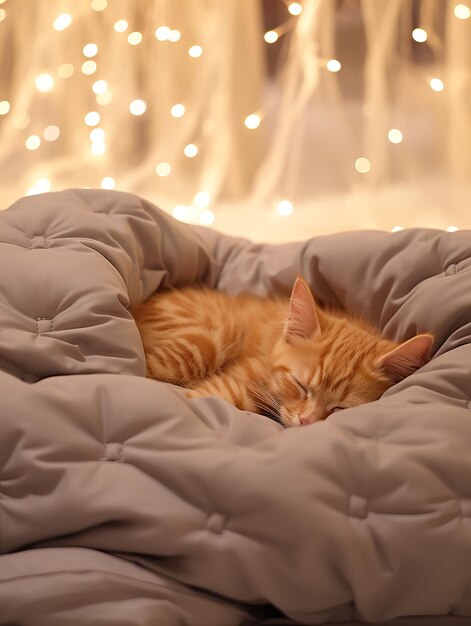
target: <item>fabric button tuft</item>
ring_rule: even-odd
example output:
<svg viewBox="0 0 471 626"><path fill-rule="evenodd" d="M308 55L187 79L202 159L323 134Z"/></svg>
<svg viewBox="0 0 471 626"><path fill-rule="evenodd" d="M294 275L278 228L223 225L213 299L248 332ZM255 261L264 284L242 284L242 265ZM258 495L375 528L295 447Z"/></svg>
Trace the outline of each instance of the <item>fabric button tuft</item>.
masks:
<svg viewBox="0 0 471 626"><path fill-rule="evenodd" d="M471 500L463 498L459 500L459 508L461 517L464 517L471 518Z"/></svg>
<svg viewBox="0 0 471 626"><path fill-rule="evenodd" d="M31 239L31 249L44 248L48 248L48 243L46 237L42 235L34 235Z"/></svg>
<svg viewBox="0 0 471 626"><path fill-rule="evenodd" d="M106 461L120 461L123 459L121 458L122 452L123 444L118 442L109 442L105 444L103 458L102 456L101 460Z"/></svg>
<svg viewBox="0 0 471 626"><path fill-rule="evenodd" d="M362 518L366 518L368 514L367 501L364 497L362 497L354 494L350 496L349 503L348 515L353 517Z"/></svg>
<svg viewBox="0 0 471 626"><path fill-rule="evenodd" d="M205 526L207 530L216 534L220 534L224 531L225 523L225 518L222 514L214 513L209 516L206 522Z"/></svg>

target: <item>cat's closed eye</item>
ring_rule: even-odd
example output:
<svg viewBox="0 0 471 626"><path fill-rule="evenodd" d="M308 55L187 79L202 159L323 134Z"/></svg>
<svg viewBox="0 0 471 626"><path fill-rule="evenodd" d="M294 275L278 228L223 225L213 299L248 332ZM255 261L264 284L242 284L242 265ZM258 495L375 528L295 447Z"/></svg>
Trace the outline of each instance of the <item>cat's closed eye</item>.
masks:
<svg viewBox="0 0 471 626"><path fill-rule="evenodd" d="M309 391L308 387L293 375L292 374L292 379L295 383L297 387L300 394L301 398L306 398L308 395Z"/></svg>

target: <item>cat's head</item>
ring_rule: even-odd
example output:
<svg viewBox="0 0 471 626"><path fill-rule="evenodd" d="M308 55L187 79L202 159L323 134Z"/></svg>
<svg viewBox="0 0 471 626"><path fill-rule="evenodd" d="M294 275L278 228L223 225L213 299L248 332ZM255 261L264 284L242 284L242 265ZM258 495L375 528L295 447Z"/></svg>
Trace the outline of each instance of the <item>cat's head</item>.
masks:
<svg viewBox="0 0 471 626"><path fill-rule="evenodd" d="M418 335L400 344L383 339L379 334L362 322L322 311L316 304L310 288L300 276L296 281L291 294L288 314L282 335L275 346L272 357L273 371L269 384L269 391L275 398L280 419L285 426L306 425L326 418L333 412L376 400L390 387L415 371L427 362L434 338L429 334Z"/></svg>

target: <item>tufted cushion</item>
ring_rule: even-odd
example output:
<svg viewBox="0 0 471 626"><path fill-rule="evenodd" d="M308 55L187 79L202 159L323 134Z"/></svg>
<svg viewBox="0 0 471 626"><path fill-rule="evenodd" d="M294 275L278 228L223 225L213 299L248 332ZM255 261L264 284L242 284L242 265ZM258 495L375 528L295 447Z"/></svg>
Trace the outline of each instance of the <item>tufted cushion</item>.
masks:
<svg viewBox="0 0 471 626"><path fill-rule="evenodd" d="M422 230L347 233L279 246L259 245L179 223L136 196L107 191L77 190L25 198L0 215L0 573L0 624L110 623L108 615L116 615L116 623L213 625L250 623L274 612L268 604L302 624L358 619L383 620L409 615L471 617L471 311L469 304L471 233ZM284 430L268 419L239 411L218 398L187 401L173 387L146 379L142 345L128 308L164 286L200 282L235 293L249 290L262 295L275 291L288 294L297 272L307 277L317 297L368 317L395 340L428 330L436 334L435 356L427 366L388 391L380 401L337 413L326 421L301 429ZM55 593L43 585L49 576Z"/></svg>

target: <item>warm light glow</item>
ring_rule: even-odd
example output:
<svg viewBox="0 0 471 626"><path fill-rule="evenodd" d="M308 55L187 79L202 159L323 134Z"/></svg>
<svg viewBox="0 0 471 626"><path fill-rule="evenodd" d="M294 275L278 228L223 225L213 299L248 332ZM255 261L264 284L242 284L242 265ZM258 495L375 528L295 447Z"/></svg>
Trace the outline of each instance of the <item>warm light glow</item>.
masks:
<svg viewBox="0 0 471 626"><path fill-rule="evenodd" d="M202 225L208 226L214 223L215 219L215 217L214 213L210 210L205 210L200 214L199 219Z"/></svg>
<svg viewBox="0 0 471 626"><path fill-rule="evenodd" d="M198 147L194 144L187 144L184 149L184 153L186 157L191 158L195 157L198 153Z"/></svg>
<svg viewBox="0 0 471 626"><path fill-rule="evenodd" d="M283 216L290 216L293 211L293 207L292 203L288 200L283 200L279 202L277 209L278 213Z"/></svg>
<svg viewBox="0 0 471 626"><path fill-rule="evenodd" d="M0 115L6 115L10 110L10 104L8 101L4 100L5 101L0 101Z"/></svg>
<svg viewBox="0 0 471 626"><path fill-rule="evenodd" d="M401 226L398 225L394 226L391 230L391 232L398 232L403 230L404 228Z"/></svg>
<svg viewBox="0 0 471 626"><path fill-rule="evenodd" d="M244 122L246 127L250 129L255 129L259 127L261 120L258 114L250 114L250 115L246 117Z"/></svg>
<svg viewBox="0 0 471 626"><path fill-rule="evenodd" d="M438 78L432 78L429 83L431 88L435 91L440 92L444 90L444 84L442 80Z"/></svg>
<svg viewBox="0 0 471 626"><path fill-rule="evenodd" d="M74 72L74 70L73 65L69 63L65 63L65 64L60 65L57 71L58 76L61 78L68 78L72 76Z"/></svg>
<svg viewBox="0 0 471 626"><path fill-rule="evenodd" d="M86 44L83 48L83 55L90 58L95 56L98 52L98 46L94 43L88 43L90 44Z"/></svg>
<svg viewBox="0 0 471 626"><path fill-rule="evenodd" d="M199 192L195 195L193 200L196 206L200 208L204 208L208 207L211 201L211 197L210 196L207 192L203 191Z"/></svg>
<svg viewBox="0 0 471 626"><path fill-rule="evenodd" d="M203 51L202 47L198 45L191 46L188 52L191 57L196 58L201 56L203 52Z"/></svg>
<svg viewBox="0 0 471 626"><path fill-rule="evenodd" d="M455 232L459 230L460 229L456 226L450 226L445 229L449 232Z"/></svg>
<svg viewBox="0 0 471 626"><path fill-rule="evenodd" d="M126 20L122 19L119 19L114 25L114 30L117 32L124 32L126 31L128 27L128 23Z"/></svg>
<svg viewBox="0 0 471 626"><path fill-rule="evenodd" d="M396 144L401 143L403 139L403 135L401 131L397 129L390 129L388 133L388 138L390 142Z"/></svg>
<svg viewBox="0 0 471 626"><path fill-rule="evenodd" d="M155 171L158 176L163 177L168 176L171 172L171 167L169 163L165 162L161 162L156 166Z"/></svg>
<svg viewBox="0 0 471 626"><path fill-rule="evenodd" d="M290 14L296 16L301 14L302 10L302 6L301 4L297 2L293 2L288 6L288 10Z"/></svg>
<svg viewBox="0 0 471 626"><path fill-rule="evenodd" d="M173 105L170 111L171 115L176 118L181 118L185 113L185 109L184 105L180 104L177 104Z"/></svg>
<svg viewBox="0 0 471 626"><path fill-rule="evenodd" d="M67 13L63 13L56 17L53 23L53 28L57 31L61 31L66 29L72 22L72 16Z"/></svg>
<svg viewBox="0 0 471 626"><path fill-rule="evenodd" d="M181 35L180 31L173 29L175 30L171 30L168 36L168 40L172 42L176 42L180 40L181 36Z"/></svg>
<svg viewBox="0 0 471 626"><path fill-rule="evenodd" d="M428 36L427 32L424 29L420 28L415 28L412 33L412 37L416 42L421 43L425 42L427 40Z"/></svg>
<svg viewBox="0 0 471 626"><path fill-rule="evenodd" d="M155 33L155 37L160 41L166 41L170 38L170 34L171 32L169 27L165 26L161 26L156 29Z"/></svg>
<svg viewBox="0 0 471 626"><path fill-rule="evenodd" d="M459 19L463 19L461 20L468 19L471 15L471 9L467 6L463 4L459 4L454 7L454 15Z"/></svg>
<svg viewBox="0 0 471 626"><path fill-rule="evenodd" d="M6 17L6 11L4 9L0 9L0 22L2 22Z"/></svg>
<svg viewBox="0 0 471 626"><path fill-rule="evenodd" d="M102 155L106 151L106 147L105 143L101 142L95 142L91 145L90 149L91 153L97 156Z"/></svg>
<svg viewBox="0 0 471 626"><path fill-rule="evenodd" d="M43 138L47 141L52 142L58 139L60 135L60 129L55 125L49 125L44 129L43 134Z"/></svg>
<svg viewBox="0 0 471 626"><path fill-rule="evenodd" d="M85 120L85 124L89 126L95 126L99 123L101 118L99 113L95 111L91 111L86 114L84 120Z"/></svg>
<svg viewBox="0 0 471 626"><path fill-rule="evenodd" d="M96 72L97 66L95 62L90 60L85 62L81 65L81 70L83 74L87 75L91 75Z"/></svg>
<svg viewBox="0 0 471 626"><path fill-rule="evenodd" d="M371 167L370 161L367 158L363 157L359 157L355 162L355 169L360 173L366 173L370 171Z"/></svg>
<svg viewBox="0 0 471 626"><path fill-rule="evenodd" d="M28 150L34 150L38 149L41 143L39 136L35 135L30 135L26 140L25 145Z"/></svg>
<svg viewBox="0 0 471 626"><path fill-rule="evenodd" d="M107 91L108 87L107 81L103 80L98 80L93 83L92 89L95 94L103 94Z"/></svg>
<svg viewBox="0 0 471 626"><path fill-rule="evenodd" d="M96 11L102 11L106 9L107 7L107 0L92 0L91 4L91 8Z"/></svg>
<svg viewBox="0 0 471 626"><path fill-rule="evenodd" d="M14 127L21 130L27 128L31 121L31 117L26 113L21 113L23 114L18 114L14 119L13 123Z"/></svg>
<svg viewBox="0 0 471 626"><path fill-rule="evenodd" d="M279 37L276 31L271 30L265 33L264 38L265 42L269 43L270 44L275 43L278 39Z"/></svg>
<svg viewBox="0 0 471 626"><path fill-rule="evenodd" d="M145 102L142 100L138 99L132 101L129 108L132 115L139 116L145 113L147 106Z"/></svg>
<svg viewBox="0 0 471 626"><path fill-rule="evenodd" d="M341 63L336 59L332 59L328 61L327 60L326 67L329 71L334 73L340 71L341 67Z"/></svg>
<svg viewBox="0 0 471 626"><path fill-rule="evenodd" d="M49 179L45 178L40 178L35 184L35 188L41 193L45 193L50 191L51 189L51 183Z"/></svg>
<svg viewBox="0 0 471 626"><path fill-rule="evenodd" d="M101 105L105 105L109 104L112 100L112 95L110 91L105 92L107 93L102 94L98 94L96 97L97 104Z"/></svg>
<svg viewBox="0 0 471 626"><path fill-rule="evenodd" d="M37 76L35 83L38 90L45 93L49 92L53 89L54 85L54 81L51 75L47 73L44 73Z"/></svg>
<svg viewBox="0 0 471 626"><path fill-rule="evenodd" d="M172 214L174 218L180 221L186 221L189 217L189 212L190 214L189 208L183 205L178 205L173 208Z"/></svg>
<svg viewBox="0 0 471 626"><path fill-rule="evenodd" d="M131 45L137 45L141 43L143 38L142 33L136 31L131 33L128 36L128 43Z"/></svg>
<svg viewBox="0 0 471 626"><path fill-rule="evenodd" d="M106 177L101 180L101 188L110 190L115 188L116 184L115 180L111 177Z"/></svg>
<svg viewBox="0 0 471 626"><path fill-rule="evenodd" d="M95 128L89 133L89 137L91 141L96 143L100 143L104 142L105 138L105 131L99 127Z"/></svg>

